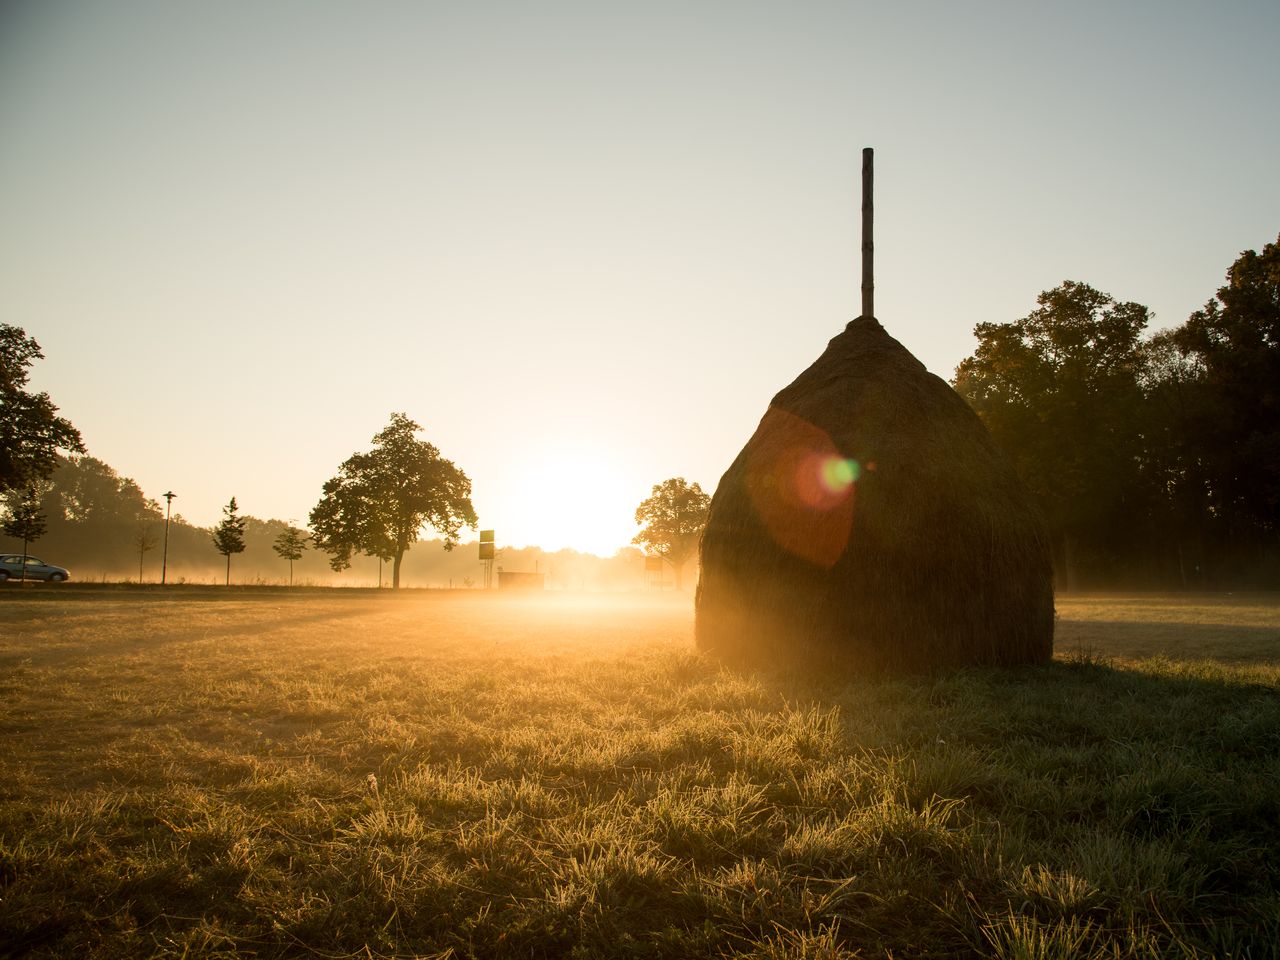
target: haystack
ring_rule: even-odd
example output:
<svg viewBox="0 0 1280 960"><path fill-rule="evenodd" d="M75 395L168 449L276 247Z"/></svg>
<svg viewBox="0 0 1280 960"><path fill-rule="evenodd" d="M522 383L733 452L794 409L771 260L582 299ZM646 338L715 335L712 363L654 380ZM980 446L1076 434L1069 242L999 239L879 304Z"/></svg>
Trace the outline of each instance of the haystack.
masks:
<svg viewBox="0 0 1280 960"><path fill-rule="evenodd" d="M864 285L864 315L848 324L813 365L773 398L758 428L723 477L714 496L701 545L701 576L696 599L696 635L698 648L729 661L852 671L917 671L965 665L1014 665L1046 662L1051 656L1054 612L1049 544L1041 519L1009 463L975 413L944 381L933 375L874 319Z"/></svg>
<svg viewBox="0 0 1280 960"><path fill-rule="evenodd" d="M817 361L774 398L755 433L722 478L712 501L702 543L695 633L699 648L728 660L873 670L921 670L960 665L1041 663L1052 654L1053 602L1049 546L1043 525L1009 463L971 408L942 380L933 375L873 318L859 317L835 338Z"/></svg>

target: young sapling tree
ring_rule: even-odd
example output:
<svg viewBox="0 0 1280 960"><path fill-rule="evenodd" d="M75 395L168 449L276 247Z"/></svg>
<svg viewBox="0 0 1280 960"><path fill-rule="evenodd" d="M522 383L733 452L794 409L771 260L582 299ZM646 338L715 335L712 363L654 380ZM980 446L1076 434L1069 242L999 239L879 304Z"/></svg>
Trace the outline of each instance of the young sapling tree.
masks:
<svg viewBox="0 0 1280 960"><path fill-rule="evenodd" d="M39 539L46 531L46 517L40 508L40 497L33 487L22 491L11 491L5 498L6 513L2 526L4 534L23 541L23 552L22 579L25 581L27 563L27 549L29 544Z"/></svg>
<svg viewBox="0 0 1280 960"><path fill-rule="evenodd" d="M293 586L293 562L301 559L304 550L309 537L305 532L294 525L290 525L278 535L273 544L273 550L283 559L289 560L289 585Z"/></svg>
<svg viewBox="0 0 1280 960"><path fill-rule="evenodd" d="M237 516L238 507L234 495L223 509L223 518L213 530L212 540L217 550L226 557L226 585L229 585L231 555L245 551L244 532L247 518Z"/></svg>
<svg viewBox="0 0 1280 960"><path fill-rule="evenodd" d="M139 584L143 583L143 569L145 553L155 548L158 544L159 540L153 528L153 521L141 516L138 521L134 542L139 552Z"/></svg>

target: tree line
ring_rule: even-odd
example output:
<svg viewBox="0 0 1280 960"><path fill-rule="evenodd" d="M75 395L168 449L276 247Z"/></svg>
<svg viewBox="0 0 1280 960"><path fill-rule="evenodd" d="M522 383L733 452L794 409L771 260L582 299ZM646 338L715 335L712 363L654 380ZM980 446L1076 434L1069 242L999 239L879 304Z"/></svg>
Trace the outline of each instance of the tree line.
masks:
<svg viewBox="0 0 1280 960"><path fill-rule="evenodd" d="M78 430L60 415L47 395L26 390L30 365L42 356L38 344L18 328L0 324L0 428L0 526L23 550L39 540L41 552L104 576L158 580L164 545L170 582L209 577L214 553L223 557L221 580L231 582L233 558L248 551L256 562L250 579L263 579L263 556L272 554L285 564L292 584L295 563L302 562L309 580L317 580L314 559L324 554L332 571L348 570L358 555L377 560L378 582L387 563L392 584L399 586L405 554L420 542L425 552L414 566L417 580L470 587L477 559L449 558L463 527L476 527L468 477L419 436L420 426L401 413L393 414L389 424L373 438L373 448L344 460L309 517L310 531L280 520L263 520L242 513L234 495L223 508L221 520L211 528L195 527L175 512L168 523L158 500L147 497L137 483L86 452ZM569 550L550 552L530 547L503 549L505 561L519 568L542 568L552 586L621 588L644 582L643 554L627 547L612 558L598 558ZM658 512L637 542L677 564L677 574L696 547L689 516ZM705 494L678 481L678 506L705 506ZM418 541L427 526L439 533L438 540ZM646 515L658 503L651 498L641 506Z"/></svg>
<svg viewBox="0 0 1280 960"><path fill-rule="evenodd" d="M29 367L43 356L37 342L18 327L0 324L0 518L4 534L21 541L24 557L30 544L52 531L51 545L58 551L75 543L78 562L118 568L121 545L127 542L137 550L138 580L143 581L146 556L161 543L161 520L166 554L170 538L178 548L204 536L225 560L224 583L230 584L232 558L246 550L249 536L275 527L271 550L289 565L289 582L293 582L293 567L310 545L327 554L333 571L347 570L356 554L374 557L391 565L392 587L399 588L404 557L426 527L436 530L445 553L454 550L463 527L475 529L478 519L470 499L471 482L464 472L418 435L422 427L403 413L392 413L389 425L374 436L372 450L353 453L324 485L321 499L309 514L310 532L279 521L261 521L241 514L235 495L223 508L221 520L210 530L198 532L181 518L162 515L157 501L146 497L134 480L120 476L106 463L87 455L79 431L59 413L47 394L28 391ZM676 478L654 488L654 495L639 505L635 519L645 527L635 541L675 566L677 582L694 549L709 499L697 486Z"/></svg>
<svg viewBox="0 0 1280 960"><path fill-rule="evenodd" d="M31 554L71 567L73 579L160 581L165 505L145 496L137 483L91 455L60 456L38 506L47 519L45 533L31 546ZM243 522L242 549L232 556L230 579L242 583L283 583L291 579L303 584L390 584L392 565L374 555L352 554L341 572L333 571L331 556L315 548L306 529L282 519L264 519L244 511L242 501L237 499L237 519ZM547 574L547 586L559 589L635 589L645 582L642 551L626 547L613 557L601 558L575 551L508 546L501 549L498 562L513 570L540 570ZM218 525L195 525L175 510L168 530L168 583L227 581L227 563L213 542ZM479 579L479 563L473 549L445 551L443 540L427 531L403 558L402 584L473 587ZM16 539L2 548L17 553L22 543Z"/></svg>
<svg viewBox="0 0 1280 960"><path fill-rule="evenodd" d="M1084 283L1069 281L1039 295L1036 310L1016 321L977 325L978 349L958 365L952 385L972 406L1007 453L1041 509L1052 536L1059 586L1275 587L1280 575L1280 239L1258 251L1244 251L1228 269L1224 286L1182 325L1144 337L1152 314L1140 303L1122 302Z"/></svg>
<svg viewBox="0 0 1280 960"><path fill-rule="evenodd" d="M953 382L1009 456L1047 521L1060 586L1175 586L1185 588L1276 585L1280 570L1280 238L1259 252L1246 251L1228 268L1225 285L1182 325L1147 336L1152 313L1142 304L1121 301L1082 282L1068 281L1039 295L1036 309L1020 320L976 326L977 350L958 365ZM328 555L333 571L345 570L359 554L390 564L392 585L399 586L403 559L425 527L436 530L445 553L458 544L461 529L477 527L469 477L418 434L422 427L402 413L394 413L369 450L355 453L342 463L309 516L309 532L290 524L241 516L232 496L217 527L201 533L226 560L225 581L231 580L231 557L246 550L246 540L271 527L273 550L291 569L310 545ZM133 482L85 453L82 438L46 395L26 390L29 367L42 356L38 344L18 327L0 324L0 516L5 534L26 544L47 534L80 533L82 562L127 540L137 549L140 579L146 554L156 546L160 507ZM673 565L677 581L696 551L710 498L696 485L674 477L657 485L635 512L641 531L633 542ZM195 530L178 517L169 534L181 540Z"/></svg>

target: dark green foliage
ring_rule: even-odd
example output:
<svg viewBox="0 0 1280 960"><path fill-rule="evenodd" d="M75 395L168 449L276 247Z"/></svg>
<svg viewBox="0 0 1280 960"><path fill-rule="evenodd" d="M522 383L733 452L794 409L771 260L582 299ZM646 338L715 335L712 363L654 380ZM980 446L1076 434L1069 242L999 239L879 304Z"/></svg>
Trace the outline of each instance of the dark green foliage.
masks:
<svg viewBox="0 0 1280 960"><path fill-rule="evenodd" d="M696 482L691 485L682 477L669 479L653 487L651 495L638 506L635 513L635 522L643 528L631 542L641 545L651 554L660 556L674 567L677 590L682 586L682 570L697 551L700 538L706 523L710 499Z"/></svg>
<svg viewBox="0 0 1280 960"><path fill-rule="evenodd" d="M701 549L702 572L697 597L698 647L725 659L799 664L841 671L923 669L970 664L1038 663L1048 660L1052 651L1053 605L1049 550L1042 523L1008 462L970 408L944 382L932 375L871 317L850 322L815 363L775 397L758 429L723 477L713 499Z"/></svg>
<svg viewBox="0 0 1280 960"><path fill-rule="evenodd" d="M218 552L226 557L226 582L229 586L229 577L231 556L244 551L246 547L244 536L247 518L238 516L238 507L234 495L223 509L223 519L213 529L211 539Z"/></svg>
<svg viewBox="0 0 1280 960"><path fill-rule="evenodd" d="M471 484L466 475L450 461L441 457L437 448L415 436L422 428L403 413L392 413L390 424L374 437L372 451L354 454L342 464L338 475L325 483L321 500L311 512L309 520L316 546L332 555L331 565L335 571L348 567L354 554L363 553L393 562L393 586L399 588L402 559L426 525L441 533L446 549L452 550L463 526L475 528L477 520L470 498Z"/></svg>
<svg viewBox="0 0 1280 960"><path fill-rule="evenodd" d="M29 376L28 369L36 359L43 359L38 343L20 328L0 323L0 492L31 486L34 482L48 478L57 463L58 451L83 452L83 446L79 433L69 421L57 415L57 408L46 393L31 393L25 389Z"/></svg>

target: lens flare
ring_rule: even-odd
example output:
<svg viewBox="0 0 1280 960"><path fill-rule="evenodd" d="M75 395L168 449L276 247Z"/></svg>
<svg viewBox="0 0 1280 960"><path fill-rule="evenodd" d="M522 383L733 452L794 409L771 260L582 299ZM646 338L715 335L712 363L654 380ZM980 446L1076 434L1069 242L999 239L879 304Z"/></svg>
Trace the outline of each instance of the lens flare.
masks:
<svg viewBox="0 0 1280 960"><path fill-rule="evenodd" d="M828 569L845 553L852 532L856 486L863 469L857 461L846 458L826 432L800 417L772 406L760 425L748 451L749 460L746 482L756 514L776 544L796 556Z"/></svg>
<svg viewBox="0 0 1280 960"><path fill-rule="evenodd" d="M856 460L836 457L827 457L822 461L821 468L822 482L831 493L843 493L857 481L861 473L861 468Z"/></svg>

